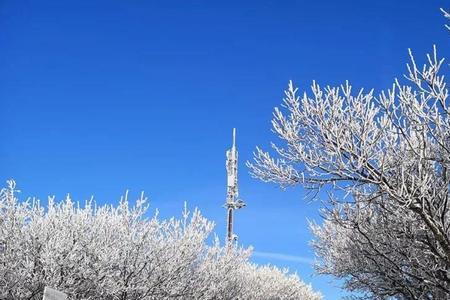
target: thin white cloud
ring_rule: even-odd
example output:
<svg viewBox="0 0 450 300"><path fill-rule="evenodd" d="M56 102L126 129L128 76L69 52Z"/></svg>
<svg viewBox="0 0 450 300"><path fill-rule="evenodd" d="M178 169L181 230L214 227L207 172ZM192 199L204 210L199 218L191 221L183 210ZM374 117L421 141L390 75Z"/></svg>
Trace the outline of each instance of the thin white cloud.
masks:
<svg viewBox="0 0 450 300"><path fill-rule="evenodd" d="M303 263L308 264L312 264L314 263L314 259L310 257L298 256L279 253L266 252L254 251L253 256L262 258L278 260L282 260L286 261Z"/></svg>

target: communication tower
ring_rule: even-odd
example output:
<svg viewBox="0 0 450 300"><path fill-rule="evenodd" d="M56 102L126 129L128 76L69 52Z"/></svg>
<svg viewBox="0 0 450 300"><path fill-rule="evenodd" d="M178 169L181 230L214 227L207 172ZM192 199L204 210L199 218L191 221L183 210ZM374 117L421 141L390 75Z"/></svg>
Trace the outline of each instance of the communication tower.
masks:
<svg viewBox="0 0 450 300"><path fill-rule="evenodd" d="M240 199L238 199L239 194L238 189L238 182L237 178L238 170L238 153L236 147L236 130L237 129L233 128L233 140L231 149L226 151L226 159L227 181L227 196L225 205L224 205L227 210L227 232L226 241L229 246L233 244L233 242L237 240L237 236L233 232L233 224L234 210L243 208L247 205Z"/></svg>

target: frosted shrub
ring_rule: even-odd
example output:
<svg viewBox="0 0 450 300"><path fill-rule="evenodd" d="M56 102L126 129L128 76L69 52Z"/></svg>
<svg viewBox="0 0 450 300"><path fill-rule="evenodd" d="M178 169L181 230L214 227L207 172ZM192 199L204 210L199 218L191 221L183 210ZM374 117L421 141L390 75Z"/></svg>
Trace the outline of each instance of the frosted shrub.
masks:
<svg viewBox="0 0 450 300"><path fill-rule="evenodd" d="M192 212L184 210L180 219L160 220L157 213L152 218L146 218L148 206L143 193L134 206L130 206L127 196L123 197L117 207L109 206L97 207L92 201L88 201L82 206L68 198L58 204L52 197L45 208L37 200L21 202L17 199L14 181L8 181L8 188L1 190L0 198L0 299L42 299L43 290L46 285L67 293L70 299L259 299L321 299L320 295L314 292L296 277L285 273L273 267L257 267L248 261L252 250L235 247L221 247L217 239L210 246L206 242L215 225L203 217L197 209Z"/></svg>

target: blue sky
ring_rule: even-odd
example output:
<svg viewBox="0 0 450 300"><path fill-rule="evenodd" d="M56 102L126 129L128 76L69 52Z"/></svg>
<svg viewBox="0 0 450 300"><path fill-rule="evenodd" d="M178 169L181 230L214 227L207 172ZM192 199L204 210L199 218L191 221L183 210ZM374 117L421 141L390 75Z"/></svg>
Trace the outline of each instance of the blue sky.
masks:
<svg viewBox="0 0 450 300"><path fill-rule="evenodd" d="M281 103L284 89L291 78L303 91L315 80L322 84L339 84L348 79L357 88L384 89L405 71L408 47L413 49L419 62L435 43L441 55L446 56L449 51L448 35L439 8L449 4L444 1L348 1L50 1L0 1L0 101L2 115L0 119L0 181L15 177L25 196L37 196L43 199L50 194L62 198L69 192L75 199L83 200L93 195L98 203L116 203L127 188L135 197L144 189L150 198L152 208L159 208L163 216L179 215L186 200L191 207L198 206L208 218L217 222L216 232L223 237L225 226L225 151L231 144L232 127L237 127L237 143L240 156L240 192L248 207L237 212L235 229L243 245L253 245L256 252L254 261L289 267L330 299L337 299L343 294L330 279L314 275L309 262L314 256L307 243L312 239L307 227L307 219L318 220L319 202L309 203L304 200L305 192L300 187L283 191L273 185L264 184L250 177L243 163L251 158L255 145L266 147L276 138L270 131L270 121L273 108Z"/></svg>

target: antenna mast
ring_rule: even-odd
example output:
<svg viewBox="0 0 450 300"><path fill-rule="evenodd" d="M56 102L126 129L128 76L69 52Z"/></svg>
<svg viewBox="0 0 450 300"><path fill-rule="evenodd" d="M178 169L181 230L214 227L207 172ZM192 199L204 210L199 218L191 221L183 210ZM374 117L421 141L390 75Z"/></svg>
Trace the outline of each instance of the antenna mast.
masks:
<svg viewBox="0 0 450 300"><path fill-rule="evenodd" d="M238 183L237 179L238 163L238 153L236 149L236 130L237 129L233 128L233 141L231 149L227 150L226 154L227 160L226 159L227 181L227 196L225 205L224 205L227 210L227 232L226 241L228 246L231 246L233 242L237 240L237 236L233 232L233 215L235 209L239 209L245 207L245 203L240 199L238 199L239 192L238 191Z"/></svg>

